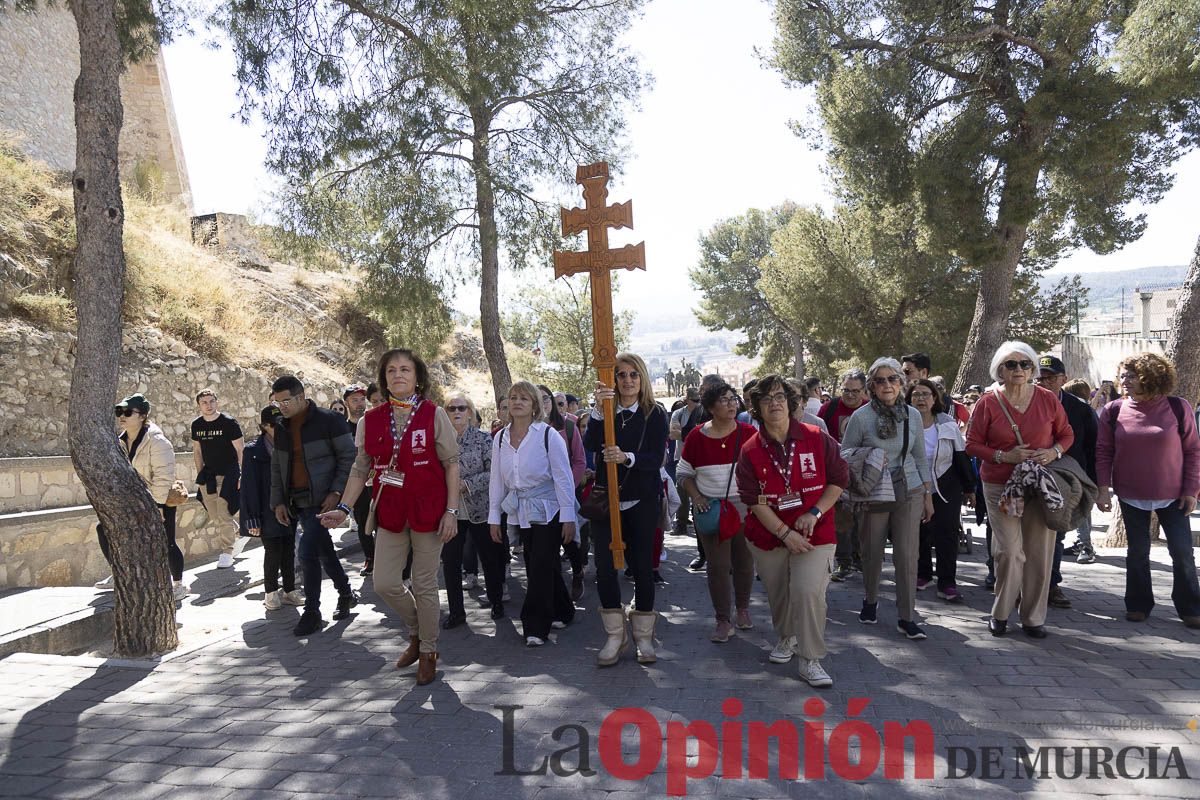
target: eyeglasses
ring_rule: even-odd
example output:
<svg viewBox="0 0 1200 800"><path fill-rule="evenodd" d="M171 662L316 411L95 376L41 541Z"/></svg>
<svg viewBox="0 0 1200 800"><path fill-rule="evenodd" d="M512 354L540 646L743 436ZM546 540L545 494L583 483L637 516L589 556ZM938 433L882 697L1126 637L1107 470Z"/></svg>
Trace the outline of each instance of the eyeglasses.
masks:
<svg viewBox="0 0 1200 800"><path fill-rule="evenodd" d="M1006 369L1012 371L1019 369L1022 371L1031 371L1035 365L1032 361L1023 359L1019 361L1010 359L1003 362L1000 364Z"/></svg>
<svg viewBox="0 0 1200 800"><path fill-rule="evenodd" d="M717 399L717 403L721 404L730 405L736 405L738 402L738 398L733 395L726 395Z"/></svg>
<svg viewBox="0 0 1200 800"><path fill-rule="evenodd" d="M1122 373L1117 377L1122 381L1127 381L1138 380L1138 377L1136 373L1127 373ZM1111 385L1111 382L1104 382Z"/></svg>
<svg viewBox="0 0 1200 800"><path fill-rule="evenodd" d="M627 379L629 380L638 379L640 374L636 371L621 371L616 373L616 377L623 380Z"/></svg>
<svg viewBox="0 0 1200 800"><path fill-rule="evenodd" d="M467 405L449 405L445 407L447 411L451 413L460 412L464 412L470 409Z"/></svg>
<svg viewBox="0 0 1200 800"><path fill-rule="evenodd" d="M139 412L134 409L130 408L115 408L115 417L130 417Z"/></svg>
<svg viewBox="0 0 1200 800"><path fill-rule="evenodd" d="M287 406L302 399L302 395L296 395L286 398L282 398L277 401L278 406L282 408L282 407Z"/></svg>
<svg viewBox="0 0 1200 800"><path fill-rule="evenodd" d="M885 376L877 376L872 379L874 384L877 386L884 386L890 384L899 384L901 380L899 376L895 374Z"/></svg>
<svg viewBox="0 0 1200 800"><path fill-rule="evenodd" d="M763 399L766 405L787 405L787 395L783 392L777 392L766 396Z"/></svg>
<svg viewBox="0 0 1200 800"><path fill-rule="evenodd" d="M933 397L933 393L928 391L922 392L914 392L910 395L910 399L915 400L921 400L930 399Z"/></svg>

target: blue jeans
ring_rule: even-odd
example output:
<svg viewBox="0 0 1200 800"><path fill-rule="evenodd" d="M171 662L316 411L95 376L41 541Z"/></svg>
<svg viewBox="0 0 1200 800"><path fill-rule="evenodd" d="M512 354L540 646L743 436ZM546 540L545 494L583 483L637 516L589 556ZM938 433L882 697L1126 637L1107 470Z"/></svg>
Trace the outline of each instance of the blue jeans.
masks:
<svg viewBox="0 0 1200 800"><path fill-rule="evenodd" d="M348 578L340 562L332 541L330 531L316 519L320 507L309 507L298 510L300 533L296 551L302 567L305 598L304 612L320 612L320 599L323 570L329 577L340 595L350 595L351 589Z"/></svg>
<svg viewBox="0 0 1200 800"><path fill-rule="evenodd" d="M1176 611L1182 616L1200 616L1200 588L1198 584L1189 519L1173 502L1169 507L1158 509L1156 513L1166 538L1173 567L1173 585L1172 598ZM1122 502L1120 508L1125 523L1128 540L1125 604L1127 611L1149 614L1154 605L1149 554L1151 545L1149 534L1150 512L1141 510Z"/></svg>

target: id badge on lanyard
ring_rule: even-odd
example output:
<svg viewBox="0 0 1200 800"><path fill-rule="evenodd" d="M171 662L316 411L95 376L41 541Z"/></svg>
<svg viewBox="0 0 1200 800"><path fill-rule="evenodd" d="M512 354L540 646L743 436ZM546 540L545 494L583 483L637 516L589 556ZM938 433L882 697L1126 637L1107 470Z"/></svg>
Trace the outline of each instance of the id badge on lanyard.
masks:
<svg viewBox="0 0 1200 800"><path fill-rule="evenodd" d="M763 444L764 448L768 450L771 460L784 484L784 493L778 499L775 508L780 511L785 511L801 507L806 503L801 492L791 492L790 480L792 468L795 456L795 440L790 440L785 450L785 458L784 467L780 466L773 453Z"/></svg>
<svg viewBox="0 0 1200 800"><path fill-rule="evenodd" d="M396 488L403 488L405 480L405 473L389 468L380 473L378 479L381 484L395 487Z"/></svg>
<svg viewBox="0 0 1200 800"><path fill-rule="evenodd" d="M784 511L802 507L806 503L801 493L789 493L781 496L778 501L777 507L779 511Z"/></svg>

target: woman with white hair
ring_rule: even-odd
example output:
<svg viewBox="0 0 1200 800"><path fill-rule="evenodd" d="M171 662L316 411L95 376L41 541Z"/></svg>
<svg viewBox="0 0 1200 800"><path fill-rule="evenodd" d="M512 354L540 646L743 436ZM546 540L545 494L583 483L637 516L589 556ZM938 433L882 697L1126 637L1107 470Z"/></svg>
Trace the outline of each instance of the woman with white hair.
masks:
<svg viewBox="0 0 1200 800"><path fill-rule="evenodd" d="M927 636L914 620L920 523L933 517L932 481L924 444L924 430L920 412L906 403L904 397L906 380L900 363L894 358L884 357L876 360L867 372L867 384L870 400L851 416L842 439L842 454L857 448L880 448L886 453L888 473L882 479L891 480L896 496L895 502L870 504L865 515L862 536L862 554L865 597L859 619L863 624L875 624L877 620L878 590L886 542L890 531L893 548L897 612L897 630L909 639L922 640Z"/></svg>
<svg viewBox="0 0 1200 800"><path fill-rule="evenodd" d="M999 384L999 389L984 393L973 408L967 431L967 453L978 460L988 517L992 527L992 551L996 575L995 597L988 627L993 636L1005 635L1008 619L1019 597L1022 628L1029 637L1041 639L1046 637L1044 626L1056 534L1048 528L1040 503L1027 503L1020 516L1012 516L1000 507L1001 494L1016 465L1031 459L1044 466L1059 458L1072 446L1074 435L1063 406L1055 394L1033 384L1038 371L1038 355L1028 343L1007 340L995 351L989 371Z"/></svg>

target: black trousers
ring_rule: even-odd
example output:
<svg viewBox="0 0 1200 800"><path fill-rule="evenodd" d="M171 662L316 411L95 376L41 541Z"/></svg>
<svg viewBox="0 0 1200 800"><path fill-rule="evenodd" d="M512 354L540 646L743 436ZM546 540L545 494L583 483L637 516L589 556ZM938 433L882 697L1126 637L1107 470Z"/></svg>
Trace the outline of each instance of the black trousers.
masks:
<svg viewBox="0 0 1200 800"><path fill-rule="evenodd" d="M563 578L559 554L562 541L562 525L556 519L546 524L534 524L529 528L520 530L527 581L526 594L521 613L524 635L545 639L551 631L551 624L556 621L569 623L573 620L575 609Z"/></svg>
<svg viewBox="0 0 1200 800"><path fill-rule="evenodd" d="M580 519L577 523L579 534L579 542L573 541L562 545L563 550L568 557L574 574L581 574L587 565L590 542L590 524L586 521Z"/></svg>
<svg viewBox="0 0 1200 800"><path fill-rule="evenodd" d="M158 505L163 518L168 554L168 563L173 581L181 581L184 567L184 557L176 541L176 516L177 508L163 505ZM104 558L111 565L111 546L105 530L102 524L97 524L97 531L98 543Z"/></svg>
<svg viewBox="0 0 1200 800"><path fill-rule="evenodd" d="M504 568L504 552L502 544L493 542L490 536L490 527L486 522L474 524L461 519L458 523L458 535L442 546L441 557L449 612L450 616L461 616L465 614L462 584L462 568L463 554L468 541L472 542L483 566L487 599L494 605L502 604Z"/></svg>
<svg viewBox="0 0 1200 800"><path fill-rule="evenodd" d="M622 537L626 546L625 560L633 575L635 584L635 610L648 612L654 609L655 584L653 578L653 558L661 498L642 499L631 508L621 512ZM614 566L610 547L612 536L608 520L593 520L592 539L594 543L598 591L602 609L616 609L621 607L620 583Z"/></svg>
<svg viewBox="0 0 1200 800"><path fill-rule="evenodd" d="M937 564L936 572L938 591L956 585L959 525L962 494L955 481L954 487L942 486L942 492L946 497L945 502L937 495L933 495L934 515L930 521L921 523L917 575L920 580L932 580L934 575L933 556L935 551Z"/></svg>
<svg viewBox="0 0 1200 800"><path fill-rule="evenodd" d="M373 487L368 486L362 491L353 508L353 514L358 530L358 538L367 562L372 562L374 558L375 544L374 535L366 533L366 525L369 514Z"/></svg>
<svg viewBox="0 0 1200 800"><path fill-rule="evenodd" d="M278 591L281 577L284 592L292 592L295 588L295 553L296 537L294 523L286 535L275 537L262 537L264 553L264 591L269 592Z"/></svg>

